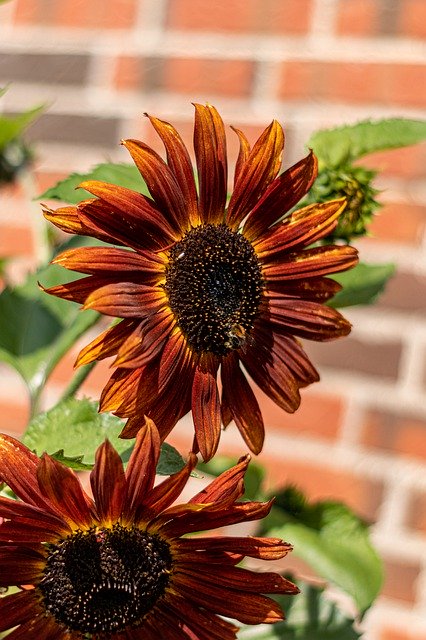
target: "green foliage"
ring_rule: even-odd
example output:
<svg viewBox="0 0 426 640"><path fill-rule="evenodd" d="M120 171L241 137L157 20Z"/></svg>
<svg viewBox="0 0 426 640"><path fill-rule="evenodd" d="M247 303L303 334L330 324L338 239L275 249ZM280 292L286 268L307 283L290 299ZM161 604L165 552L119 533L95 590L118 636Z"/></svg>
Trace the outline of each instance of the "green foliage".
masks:
<svg viewBox="0 0 426 640"><path fill-rule="evenodd" d="M37 119L42 113L46 109L46 105L40 105L15 116L0 116L0 151L3 151L6 146L12 141L21 136L25 129Z"/></svg>
<svg viewBox="0 0 426 640"><path fill-rule="evenodd" d="M101 317L94 311L79 313L79 305L45 294L37 284L40 280L44 286L52 286L64 281L64 270L55 266L50 266L29 275L24 283L12 288L6 287L0 295L0 360L9 364L20 374L27 386L33 403L37 400L48 376L61 358L84 332Z"/></svg>
<svg viewBox="0 0 426 640"><path fill-rule="evenodd" d="M31 421L22 440L28 447L39 455L45 451L66 465L76 470L90 470L94 464L96 448L107 438L126 462L130 456L132 447L129 447L129 440L125 440L118 437L124 425L124 421L110 413L98 413L98 404L88 399L69 398L46 412L38 415ZM169 445L163 445L157 471L161 475L170 475L183 468L184 462L179 453Z"/></svg>
<svg viewBox="0 0 426 640"><path fill-rule="evenodd" d="M81 182L91 180L96 180L114 184L131 189L149 196L148 190L136 166L131 164L119 163L104 163L96 166L89 172L84 174L74 173L47 190L38 197L41 199L49 199L58 200L72 204L76 204L87 198L93 197L90 193L83 189L76 188Z"/></svg>
<svg viewBox="0 0 426 640"><path fill-rule="evenodd" d="M322 578L334 584L352 597L361 614L369 608L380 591L383 579L383 570L381 560L371 543L368 528L346 505L333 501L322 501L309 504L298 490L293 487L288 487L279 493L270 515L262 523L262 533L275 537L280 537L294 545L293 554L301 558Z"/></svg>
<svg viewBox="0 0 426 640"><path fill-rule="evenodd" d="M299 581L295 581L293 577L289 576L299 587L301 593L296 596L278 596L274 597L281 605L286 615L286 620L273 625L266 625L256 628L244 626L238 634L238 640L356 640L361 637L354 627L354 620L348 617L339 610L336 605L325 597L321 588Z"/></svg>
<svg viewBox="0 0 426 640"><path fill-rule="evenodd" d="M375 121L367 120L351 125L343 126L315 132L308 141L307 146L313 149L320 162L320 167L325 164L330 167L337 167L356 160L366 155L374 152L402 147L418 143L426 139L426 121L398 118L391 118Z"/></svg>
<svg viewBox="0 0 426 640"><path fill-rule="evenodd" d="M384 289L388 281L393 275L395 271L395 267L392 263L380 264L372 264L360 263L355 267L348 271L333 275L333 279L340 283L344 288L339 292L327 303L334 308L340 308L349 306L370 304L374 303L378 296Z"/></svg>

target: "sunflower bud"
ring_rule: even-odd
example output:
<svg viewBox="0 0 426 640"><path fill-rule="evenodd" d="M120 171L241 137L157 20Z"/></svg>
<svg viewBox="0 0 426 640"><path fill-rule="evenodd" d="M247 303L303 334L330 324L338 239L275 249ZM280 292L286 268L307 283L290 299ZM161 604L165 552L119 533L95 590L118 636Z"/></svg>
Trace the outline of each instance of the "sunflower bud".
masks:
<svg viewBox="0 0 426 640"><path fill-rule="evenodd" d="M376 175L376 172L363 167L350 165L333 168L326 166L320 170L317 178L308 195L307 201L302 204L308 204L316 202L324 202L338 198L345 197L347 201L347 205L337 225L331 234L323 240L327 243L342 240L348 242L354 237L366 235L368 231L368 226L374 214L380 205L374 198L379 191L372 186L372 182Z"/></svg>

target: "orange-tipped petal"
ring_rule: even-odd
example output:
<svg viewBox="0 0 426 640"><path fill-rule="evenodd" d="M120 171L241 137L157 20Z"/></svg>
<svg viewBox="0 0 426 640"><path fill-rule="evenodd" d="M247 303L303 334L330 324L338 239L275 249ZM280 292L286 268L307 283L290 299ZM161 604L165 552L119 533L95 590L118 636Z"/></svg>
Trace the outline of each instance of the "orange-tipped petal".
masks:
<svg viewBox="0 0 426 640"><path fill-rule="evenodd" d="M108 284L98 287L94 290L85 298L84 305L84 309L93 309L106 315L124 318L142 318L148 314L158 310L164 302L164 294L162 290L157 290L153 287L141 284L136 284L128 281Z"/></svg>
<svg viewBox="0 0 426 640"><path fill-rule="evenodd" d="M113 271L122 273L124 279L126 271L131 271L148 276L151 274L157 275L162 269L162 264L157 255L151 252L138 253L122 248L106 247L82 247L84 248L71 249L63 252L57 256L52 261L53 264L57 264L71 270L91 275L101 275L108 276Z"/></svg>
<svg viewBox="0 0 426 640"><path fill-rule="evenodd" d="M124 319L116 325L106 330L80 351L75 364L75 367L108 357L117 353L121 345L134 330L135 321L131 319Z"/></svg>
<svg viewBox="0 0 426 640"><path fill-rule="evenodd" d="M206 487L192 498L189 500L189 504L197 504L220 503L222 509L224 505L233 503L243 495L244 491L244 477L251 457L247 455L242 457L236 465L221 474Z"/></svg>
<svg viewBox="0 0 426 640"><path fill-rule="evenodd" d="M182 470L170 476L154 487L150 494L145 501L145 505L151 513L155 514L160 513L171 505L179 496L183 490L189 478L192 471L195 467L197 462L197 458L194 454L190 454L187 463Z"/></svg>
<svg viewBox="0 0 426 640"><path fill-rule="evenodd" d="M321 304L315 302L300 300L289 300L277 298L269 300L269 320L272 325L282 328L283 331L306 339L318 341L325 341L334 339L338 337L348 335L351 329L351 324L336 310Z"/></svg>
<svg viewBox="0 0 426 640"><path fill-rule="evenodd" d="M348 246L336 246L332 245L307 249L298 253L292 254L287 254L283 260L263 265L262 270L264 276L268 282L308 278L314 278L339 272L350 269L358 263L358 253L355 248Z"/></svg>

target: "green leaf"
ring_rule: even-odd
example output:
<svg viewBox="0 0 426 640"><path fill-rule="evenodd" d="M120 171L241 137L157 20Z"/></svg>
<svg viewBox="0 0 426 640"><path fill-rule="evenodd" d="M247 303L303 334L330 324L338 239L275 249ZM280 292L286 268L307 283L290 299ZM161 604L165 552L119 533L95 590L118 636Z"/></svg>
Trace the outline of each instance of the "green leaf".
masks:
<svg viewBox="0 0 426 640"><path fill-rule="evenodd" d="M346 272L331 276L344 287L343 289L334 296L328 303L332 308L339 308L356 305L367 304L372 304L383 291L388 281L395 274L395 265L391 263L379 264L373 264L359 263L356 267Z"/></svg>
<svg viewBox="0 0 426 640"><path fill-rule="evenodd" d="M356 640L361 637L354 627L354 620L349 618L332 602L325 597L321 588L300 581L296 581L301 593L296 596L273 596L280 603L286 615L286 620L273 625L264 625L255 628L247 626L242 627L237 637L240 640ZM294 581L293 576L288 577Z"/></svg>
<svg viewBox="0 0 426 640"><path fill-rule="evenodd" d="M52 286L66 280L65 272L70 280L70 274L62 269L52 265L29 275L24 283L13 288L7 287L0 293L0 359L13 367L21 376L28 387L32 400L37 397L44 384L46 379L60 359L83 333L99 319L100 315L92 311L81 313L77 304L51 296L42 291L37 283L41 281L44 286ZM74 279L79 276L73 274Z"/></svg>
<svg viewBox="0 0 426 640"><path fill-rule="evenodd" d="M327 165L336 167L345 163L353 161L361 157L374 152L402 147L418 143L426 139L426 121L401 118L391 118L376 121L366 120L350 125L318 131L313 134L307 144L316 154L320 162Z"/></svg>
<svg viewBox="0 0 426 640"><path fill-rule="evenodd" d="M93 196L84 189L76 189L81 182L88 180L97 180L118 185L149 195L147 187L135 165L122 163L104 163L96 166L89 172L85 174L74 173L65 179L59 182L39 196L38 199L55 199L72 204L76 204L85 199Z"/></svg>
<svg viewBox="0 0 426 640"><path fill-rule="evenodd" d="M30 109L16 116L0 116L0 151L6 147L11 141L20 136L29 125L41 115L47 106L43 104Z"/></svg>
<svg viewBox="0 0 426 640"><path fill-rule="evenodd" d="M368 528L346 505L333 501L325 501L309 504L303 501L303 496L295 500L294 495L301 496L300 492L292 488L286 488L277 498L272 517L268 517L262 524L262 532L273 537L280 537L290 542L294 547L293 554L303 559L322 578L334 584L351 596L362 614L369 608L379 593L383 579L383 569L381 560L371 543Z"/></svg>
<svg viewBox="0 0 426 640"><path fill-rule="evenodd" d="M39 455L45 452L69 467L76 470L90 470L94 465L96 448L107 438L119 453L124 462L128 462L133 446L129 447L129 441L118 437L125 423L122 419L108 413L99 413L97 403L88 399L69 398L46 412L40 414L32 420L23 438L25 444ZM158 475L170 475L184 468L185 462L176 449L167 443L163 443L157 470Z"/></svg>

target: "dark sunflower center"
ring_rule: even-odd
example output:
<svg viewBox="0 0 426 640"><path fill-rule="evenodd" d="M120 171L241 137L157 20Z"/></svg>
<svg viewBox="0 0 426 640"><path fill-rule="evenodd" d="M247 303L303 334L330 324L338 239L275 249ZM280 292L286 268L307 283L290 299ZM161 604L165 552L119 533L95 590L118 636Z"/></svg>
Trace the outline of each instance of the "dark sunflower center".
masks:
<svg viewBox="0 0 426 640"><path fill-rule="evenodd" d="M238 233L232 231L224 224L216 225L208 224L191 229L170 251L165 287L171 308L178 324L189 344L197 352L211 352L219 356L225 355L232 350L242 346L250 333L257 314L262 292L262 282L260 266L253 247L245 237Z"/></svg>
<svg viewBox="0 0 426 640"><path fill-rule="evenodd" d="M88 634L118 632L128 627L137 626L144 616L164 593L169 581L169 572L172 562L168 544L158 537L135 528L129 529L117 524L110 529L91 530L87 532L78 532L56 544L48 544L48 556L43 578L39 585L45 607L58 621L63 623L71 630Z"/></svg>

